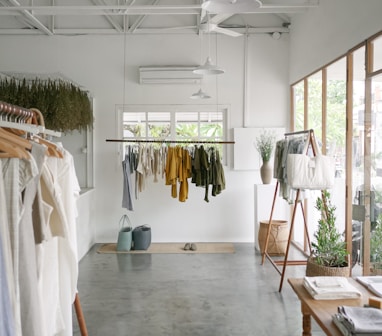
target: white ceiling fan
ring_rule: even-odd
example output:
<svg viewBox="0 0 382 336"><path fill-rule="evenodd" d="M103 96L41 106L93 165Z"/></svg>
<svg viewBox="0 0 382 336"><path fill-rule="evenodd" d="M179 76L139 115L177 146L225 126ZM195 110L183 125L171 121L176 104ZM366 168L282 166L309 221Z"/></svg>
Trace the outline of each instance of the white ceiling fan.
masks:
<svg viewBox="0 0 382 336"><path fill-rule="evenodd" d="M243 35L231 29L219 27L219 24L229 18L233 14L218 14L214 16L211 18L209 18L209 14L207 14L208 20L207 18L207 22L201 23L199 27L202 32L204 33L208 33L212 32L221 33L229 36L236 37Z"/></svg>
<svg viewBox="0 0 382 336"><path fill-rule="evenodd" d="M202 8L204 12L202 15L203 18L207 13L207 22L201 23L200 28L204 33L214 32L221 33L230 36L235 37L243 35L231 29L219 27L219 24L235 14L240 13L250 12L257 9L262 5L260 0L207 0L202 3ZM217 14L210 18L210 13Z"/></svg>
<svg viewBox="0 0 382 336"><path fill-rule="evenodd" d="M233 14L240 13L251 12L261 7L262 4L260 0L208 0L203 2L202 8L211 13L221 14L223 13L227 14L228 13Z"/></svg>

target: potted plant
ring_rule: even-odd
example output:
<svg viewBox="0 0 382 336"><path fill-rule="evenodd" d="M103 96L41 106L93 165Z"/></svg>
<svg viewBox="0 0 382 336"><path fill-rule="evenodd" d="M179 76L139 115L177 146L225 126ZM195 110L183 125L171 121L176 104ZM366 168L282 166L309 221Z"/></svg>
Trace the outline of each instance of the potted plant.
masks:
<svg viewBox="0 0 382 336"><path fill-rule="evenodd" d="M370 269L371 275L382 275L382 216L381 214L377 217L376 224L376 225L374 229L371 233L370 244L370 262L371 266Z"/></svg>
<svg viewBox="0 0 382 336"><path fill-rule="evenodd" d="M256 138L255 146L260 155L263 162L262 166L260 167L260 171L261 177L263 184L270 184L272 179L273 173L273 169L270 161L275 144L275 136L272 132L268 131L264 131L260 136Z"/></svg>
<svg viewBox="0 0 382 336"><path fill-rule="evenodd" d="M348 261L348 254L343 236L338 230L336 226L336 219L335 212L336 208L331 202L331 194L326 190L322 190L322 196L317 198L315 208L320 211L321 217L318 223L318 228L314 235L314 240L312 243L312 248L311 255L308 259L306 271L306 276L350 276L350 267Z"/></svg>

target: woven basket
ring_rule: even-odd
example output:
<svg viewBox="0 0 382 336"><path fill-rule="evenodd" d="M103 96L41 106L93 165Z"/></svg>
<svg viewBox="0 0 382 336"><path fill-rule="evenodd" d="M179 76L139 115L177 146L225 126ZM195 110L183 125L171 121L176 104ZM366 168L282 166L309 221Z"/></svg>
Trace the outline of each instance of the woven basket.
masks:
<svg viewBox="0 0 382 336"><path fill-rule="evenodd" d="M330 267L318 265L318 264L314 262L314 258L310 257L307 261L306 272L306 276L336 276L349 277L350 275L350 268L349 266L341 267Z"/></svg>
<svg viewBox="0 0 382 336"><path fill-rule="evenodd" d="M289 233L288 222L284 220L272 220L272 226L269 237L267 252L270 255L285 255L286 250L287 246ZM265 243L269 225L269 220L263 220L265 221L260 221L260 225L258 233L258 239L260 250L262 254L264 253Z"/></svg>

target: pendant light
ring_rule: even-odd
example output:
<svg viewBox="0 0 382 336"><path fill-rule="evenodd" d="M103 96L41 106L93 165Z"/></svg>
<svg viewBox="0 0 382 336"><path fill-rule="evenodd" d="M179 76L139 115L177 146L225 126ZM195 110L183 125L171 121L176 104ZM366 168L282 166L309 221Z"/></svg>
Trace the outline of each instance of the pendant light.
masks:
<svg viewBox="0 0 382 336"><path fill-rule="evenodd" d="M193 71L196 74L208 75L212 75L223 74L225 71L221 68L216 65L213 64L211 59L208 55L206 62L201 66L200 66Z"/></svg>
<svg viewBox="0 0 382 336"><path fill-rule="evenodd" d="M231 14L254 12L261 7L261 2L258 0L207 0L202 5L202 9L212 13L216 13L220 14L224 13Z"/></svg>
<svg viewBox="0 0 382 336"><path fill-rule="evenodd" d="M192 71L196 74L207 75L213 75L222 74L226 71L223 69L212 63L211 57L208 55L205 63L194 70ZM208 54L210 54L210 28L209 15L207 12L207 24L208 30L207 28L208 38Z"/></svg>
<svg viewBox="0 0 382 336"><path fill-rule="evenodd" d="M200 87L199 91L195 93L190 96L190 99L196 99L194 100L201 99L207 99L211 98L208 94L202 91L201 82L202 84L202 79L200 79ZM202 59L202 52L203 38L203 34L201 31L200 38L200 48L201 52L200 55L200 59Z"/></svg>
<svg viewBox="0 0 382 336"><path fill-rule="evenodd" d="M190 99L207 99L211 98L207 93L203 92L201 88L200 88L198 92L195 93L190 96Z"/></svg>

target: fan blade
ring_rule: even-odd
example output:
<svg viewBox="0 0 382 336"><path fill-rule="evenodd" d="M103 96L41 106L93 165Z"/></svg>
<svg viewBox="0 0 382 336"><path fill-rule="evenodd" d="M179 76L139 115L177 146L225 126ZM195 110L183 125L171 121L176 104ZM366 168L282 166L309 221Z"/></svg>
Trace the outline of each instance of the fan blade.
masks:
<svg viewBox="0 0 382 336"><path fill-rule="evenodd" d="M232 16L233 16L233 14L227 13L218 14L212 17L209 22L217 25L226 20Z"/></svg>
<svg viewBox="0 0 382 336"><path fill-rule="evenodd" d="M229 36L234 37L242 36L242 34L229 29L218 27L216 27L212 30L215 32L224 34Z"/></svg>

